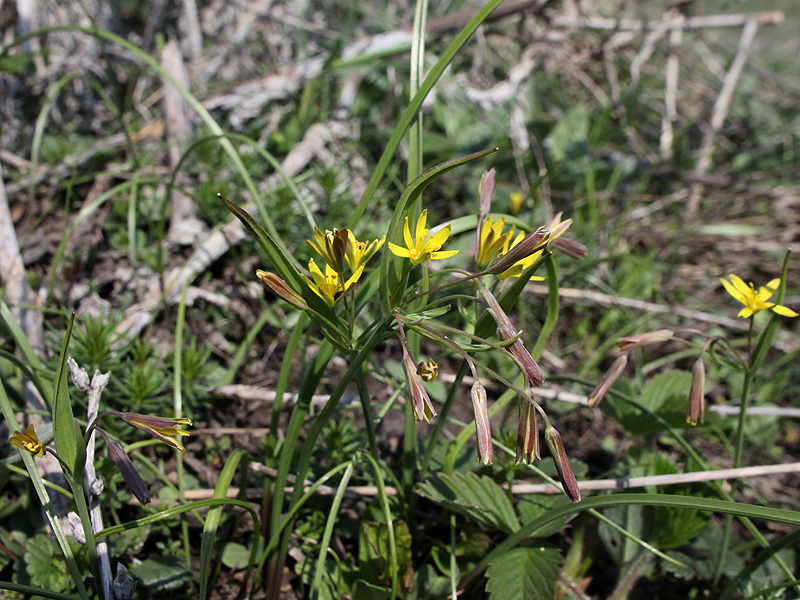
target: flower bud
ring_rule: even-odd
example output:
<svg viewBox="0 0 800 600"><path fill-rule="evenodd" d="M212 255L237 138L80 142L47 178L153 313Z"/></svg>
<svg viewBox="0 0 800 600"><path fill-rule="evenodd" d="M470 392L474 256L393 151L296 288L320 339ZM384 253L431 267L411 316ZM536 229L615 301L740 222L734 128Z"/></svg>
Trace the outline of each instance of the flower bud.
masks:
<svg viewBox="0 0 800 600"><path fill-rule="evenodd" d="M478 458L480 463L488 465L493 463L493 449L491 437L491 429L488 412L487 392L483 386L477 379L471 388L471 397L473 406L476 428L476 433L478 448Z"/></svg>
<svg viewBox="0 0 800 600"><path fill-rule="evenodd" d="M587 255L588 251L586 246L574 240L567 238L559 238L552 242L555 247L571 258L578 260L583 258Z"/></svg>
<svg viewBox="0 0 800 600"><path fill-rule="evenodd" d="M541 387L545 380L542 372L540 368L520 339L517 339L506 348L512 355L525 375L530 386L535 387ZM517 337L516 333L505 325L498 326L497 335L500 340L505 341Z"/></svg>
<svg viewBox="0 0 800 600"><path fill-rule="evenodd" d="M424 420L429 423L432 416L437 416L427 391L423 387L421 378L417 371L417 365L413 358L404 346L403 359L403 365L406 377L412 404L415 420L419 421Z"/></svg>
<svg viewBox="0 0 800 600"><path fill-rule="evenodd" d="M627 363L628 358L628 354L623 354L616 359L610 368L603 376L598 384L588 397L588 406L593 407L597 406L617 379L623 372Z"/></svg>
<svg viewBox="0 0 800 600"><path fill-rule="evenodd" d="M271 291L276 295L298 309L303 310L308 309L308 305L302 296L290 288L283 279L273 273L257 269L256 274L257 278Z"/></svg>
<svg viewBox="0 0 800 600"><path fill-rule="evenodd" d="M580 490L565 449L560 434L549 422L545 431L545 439L552 456L564 490L573 502L579 502L581 498Z"/></svg>
<svg viewBox="0 0 800 600"><path fill-rule="evenodd" d="M517 244L511 248L492 262L487 269L487 272L496 275L502 273L513 266L516 263L528 257L546 246L550 238L550 232L542 226L540 228L528 234Z"/></svg>
<svg viewBox="0 0 800 600"><path fill-rule="evenodd" d="M526 398L520 398L519 403L519 423L516 444L516 455L515 460L516 464L530 464L536 459L540 458L538 423L537 411L532 401Z"/></svg>
<svg viewBox="0 0 800 600"><path fill-rule="evenodd" d="M695 427L699 419L701 425L704 421L705 400L704 393L705 370L702 355L694 364L692 371L692 377L686 421Z"/></svg>
<svg viewBox="0 0 800 600"><path fill-rule="evenodd" d="M618 338L617 343L617 347L620 351L627 352L635 348L646 345L663 342L672 338L675 333L671 330L665 330L656 330L640 334Z"/></svg>
<svg viewBox="0 0 800 600"><path fill-rule="evenodd" d="M130 460L121 444L113 440L102 430L98 429L105 440L108 453L114 463L122 475L127 486L131 492L141 504L148 504L151 500L145 483L133 464Z"/></svg>

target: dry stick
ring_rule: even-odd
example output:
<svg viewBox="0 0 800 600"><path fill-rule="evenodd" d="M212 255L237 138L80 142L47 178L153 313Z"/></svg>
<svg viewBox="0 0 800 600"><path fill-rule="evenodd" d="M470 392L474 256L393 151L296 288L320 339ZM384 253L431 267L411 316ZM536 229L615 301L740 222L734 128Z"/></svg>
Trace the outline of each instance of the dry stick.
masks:
<svg viewBox="0 0 800 600"><path fill-rule="evenodd" d="M169 155L170 167L174 169L180 161L182 151L191 137L192 129L188 102L175 87L166 80L162 79L164 115L167 141L169 145ZM170 201L170 218L168 240L181 245L192 245L205 229L200 221L196 219L196 208L191 197L181 190L187 179L185 172L179 172L176 181L177 185L172 189ZM161 52L162 66L186 89L190 89L190 83L178 43L175 39L169 39Z"/></svg>
<svg viewBox="0 0 800 600"><path fill-rule="evenodd" d="M100 398L110 379L110 372L102 374L96 370L91 382L85 369L81 368L73 358L68 356L67 363L73 383L80 389L87 392L87 423L93 423L99 412ZM92 531L96 533L103 529L103 522L99 499L103 489L102 484L96 477L95 462L95 443L96 431L92 431L86 447L86 460L84 469L86 489L90 508L90 516ZM101 538L95 543L100 565L101 582L105 598L109 600L114 598L112 590L112 575L106 538ZM94 543L94 540L85 540L87 544Z"/></svg>
<svg viewBox="0 0 800 600"><path fill-rule="evenodd" d="M25 270L6 194L2 165L0 163L0 273L6 293L6 300L15 319L25 334L29 343L38 357L44 360L45 352L42 312L25 306L41 306L41 297L37 297L27 282ZM40 432L50 419L44 416L48 414L48 408L37 390L30 380L23 378L23 392L26 410L30 412L27 422ZM34 461L42 478L66 488L66 482L59 463L50 453L46 453L40 460ZM65 526L68 507L67 499L58 493L51 497L54 512Z"/></svg>
<svg viewBox="0 0 800 600"><path fill-rule="evenodd" d="M557 17L550 22L551 26L559 28L577 28L617 31L650 31L665 26L669 28L680 28L686 31L690 30L712 28L741 27L752 21L758 24L778 24L784 22L784 15L780 11L724 15L695 16L687 18L672 16L660 20L618 19L595 17L580 17L576 18Z"/></svg>
<svg viewBox="0 0 800 600"><path fill-rule="evenodd" d="M702 174L708 172L711 162L711 156L718 132L721 128L727 113L732 96L750 50L760 22L754 18L747 21L743 29L735 57L724 79L723 86L717 99L713 110L710 125L705 132L702 143L696 171ZM686 220L690 221L697 213L704 188L703 183L694 183L691 187L689 198L687 202Z"/></svg>
<svg viewBox="0 0 800 600"><path fill-rule="evenodd" d="M122 334L116 344L123 345L128 340L135 338L152 320L164 303L176 303L184 284L192 281L210 265L227 252L229 248L249 237L238 219L233 218L226 225L210 234L184 265L171 269L165 278L164 288L165 296L163 300L156 295L150 297L126 310L126 316L116 329ZM309 128L301 142L295 146L282 162L282 168L289 178L299 174L314 158L330 159L331 153L326 149L330 144L347 136L347 126L334 120L324 123L317 124ZM353 98L350 88L357 85L357 80L352 78L341 94L348 99ZM279 174L273 174L266 182L266 188L276 187L282 179ZM245 210L253 210L253 204L245 205Z"/></svg>
<svg viewBox="0 0 800 600"><path fill-rule="evenodd" d="M642 67L650 58L654 54L657 44L670 29L666 21L660 21L657 26L646 34L643 40L641 48L632 61L630 66L631 86L634 87L639 83Z"/></svg>
<svg viewBox="0 0 800 600"><path fill-rule="evenodd" d="M770 465L677 474L584 481L579 482L581 491L593 491L637 488L651 486L679 485L683 484L733 479L739 479L800 472L800 462ZM532 484L520 480L503 486L518 495L535 493L556 494L562 492L560 485L550 483ZM368 496L376 496L377 486L348 486L347 493L349 497ZM211 498L215 490L207 489L186 491L186 499L192 501ZM322 485L314 493L321 495L334 495L338 488ZM257 488L246 489L246 497L253 499L260 498L264 490ZM230 488L226 494L228 498L238 497L241 492L241 488ZM392 487L385 487L386 495L397 495L397 490ZM306 490L313 484L307 480L304 484Z"/></svg>
<svg viewBox="0 0 800 600"><path fill-rule="evenodd" d="M674 28L670 30L669 45L669 55L667 61L665 83L665 113L662 120L662 130L660 138L660 151L663 159L670 159L673 154L673 146L674 134L673 127L677 117L677 93L679 73L679 51L681 44L683 28Z"/></svg>

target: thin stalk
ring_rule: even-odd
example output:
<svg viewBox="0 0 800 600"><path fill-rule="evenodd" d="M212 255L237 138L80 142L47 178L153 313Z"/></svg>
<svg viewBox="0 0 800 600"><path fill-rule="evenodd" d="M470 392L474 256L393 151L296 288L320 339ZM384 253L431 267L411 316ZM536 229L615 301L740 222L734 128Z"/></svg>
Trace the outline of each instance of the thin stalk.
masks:
<svg viewBox="0 0 800 600"><path fill-rule="evenodd" d="M747 410L749 402L749 392L752 381L752 373L749 369L745 372L741 398L734 455L733 468L737 468L741 466L744 441L744 429ZM720 548L714 571L713 587L716 588L721 578L731 539L733 514L727 514L725 520ZM739 480L735 479L730 483L731 489L729 496L734 500L739 486ZM748 349L750 344L748 338Z"/></svg>

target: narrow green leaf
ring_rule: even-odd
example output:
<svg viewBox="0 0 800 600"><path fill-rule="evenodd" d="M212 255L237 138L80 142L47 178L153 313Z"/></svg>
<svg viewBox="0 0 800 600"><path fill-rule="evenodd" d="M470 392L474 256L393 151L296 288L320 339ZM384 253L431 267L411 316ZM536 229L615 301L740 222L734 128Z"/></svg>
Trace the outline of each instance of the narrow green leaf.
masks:
<svg viewBox="0 0 800 600"><path fill-rule="evenodd" d="M221 519L223 505L209 509L201 539L200 562L200 589L199 598L204 599L208 594L208 578L211 572L211 558L214 542ZM244 455L242 450L236 449L229 456L221 472L212 497L216 499L225 499L239 463ZM251 543L250 566L254 565L255 551L258 545L255 540ZM257 523L254 531L259 531Z"/></svg>
<svg viewBox="0 0 800 600"><path fill-rule="evenodd" d="M558 549L547 547L535 547L533 548L517 548L494 558L489 564L487 571L488 581L486 587L490 600L552 600L555 596L555 585L558 578L562 557Z"/></svg>
<svg viewBox="0 0 800 600"><path fill-rule="evenodd" d="M62 346L54 388L55 392L55 404L53 413L54 435L57 452L63 461L72 469L75 476L83 469L84 465L76 465L76 459L78 455L77 444L84 442L76 437L74 426L74 417L69 394L66 362L68 354L68 348L75 317L75 312L70 318Z"/></svg>

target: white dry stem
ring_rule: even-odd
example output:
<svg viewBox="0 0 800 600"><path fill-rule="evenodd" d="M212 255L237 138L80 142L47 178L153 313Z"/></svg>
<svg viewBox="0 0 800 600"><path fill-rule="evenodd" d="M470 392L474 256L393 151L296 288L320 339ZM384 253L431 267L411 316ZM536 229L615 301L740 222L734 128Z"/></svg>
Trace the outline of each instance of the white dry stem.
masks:
<svg viewBox="0 0 800 600"><path fill-rule="evenodd" d="M87 416L87 423L92 423L99 413L100 398L110 379L110 372L102 373L97 369L90 382L87 371L80 367L72 357L68 357L67 362L73 383L80 389L87 392L88 399ZM103 523L98 494L102 489L102 483L97 480L94 463L95 457L95 437L96 431L92 431L86 449L86 461L84 470L87 495L89 502L92 531L96 533L103 529ZM109 600L114 598L112 587L113 580L106 538L100 538L95 545L100 564L100 574L104 597Z"/></svg>

